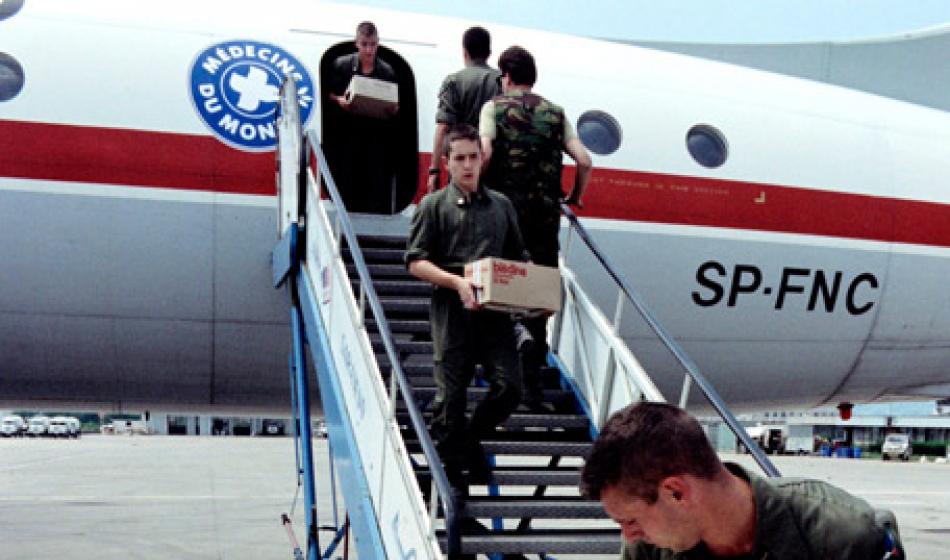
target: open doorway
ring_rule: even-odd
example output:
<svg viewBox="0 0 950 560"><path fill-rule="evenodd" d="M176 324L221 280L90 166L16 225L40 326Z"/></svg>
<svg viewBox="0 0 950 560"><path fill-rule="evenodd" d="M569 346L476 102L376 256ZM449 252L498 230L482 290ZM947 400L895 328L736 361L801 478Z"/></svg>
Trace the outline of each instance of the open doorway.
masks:
<svg viewBox="0 0 950 560"><path fill-rule="evenodd" d="M377 56L393 68L398 88L399 111L385 123L368 123L367 129L380 136L377 142L367 142L367 138L353 137L352 116L344 111L326 95L332 90L334 63L339 57L357 52L352 40L333 45L324 54L320 63L322 145L335 182L341 193L348 211L387 214L398 213L412 202L419 184L417 109L415 79L410 65L394 51L382 45L378 47ZM370 180L371 184L360 184L353 169L364 169L370 166L379 170Z"/></svg>

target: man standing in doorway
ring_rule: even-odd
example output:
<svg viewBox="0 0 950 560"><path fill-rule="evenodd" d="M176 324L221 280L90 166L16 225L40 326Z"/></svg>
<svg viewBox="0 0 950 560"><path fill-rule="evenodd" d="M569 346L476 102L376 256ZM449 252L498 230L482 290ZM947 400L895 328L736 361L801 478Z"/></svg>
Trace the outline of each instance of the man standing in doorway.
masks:
<svg viewBox="0 0 950 560"><path fill-rule="evenodd" d="M431 164L429 169L428 192L432 192L440 187L441 159L445 134L452 125L463 123L478 127L479 112L484 103L501 93L500 72L488 66L487 60L491 52L490 45L491 41L489 32L484 28L476 26L469 29L463 34L462 43L465 68L446 77L440 88Z"/></svg>
<svg viewBox="0 0 950 560"><path fill-rule="evenodd" d="M516 209L522 234L527 248L535 264L558 267L560 204L564 196L562 189L562 153L566 152L576 162L576 175L573 187L565 202L582 207L582 199L592 168L591 159L561 107L532 92L537 76L535 62L531 54L522 47L514 46L505 50L499 58L503 94L486 103L480 112L479 131L487 162L485 185L507 196ZM547 357L546 316L522 321L535 342L522 353L525 403L532 410L543 412L540 371Z"/></svg>
<svg viewBox="0 0 950 560"><path fill-rule="evenodd" d="M465 500L468 482L485 483L490 479L490 471L480 442L518 406L521 394L521 370L517 355L513 323L509 314L481 309L477 303L473 283L463 275L466 264L485 257L498 257L515 260L527 260L514 209L508 200L498 193L480 188L482 156L477 132L472 126L461 124L450 129L445 138L445 157L451 181L446 188L424 196L413 218L405 258L409 270L413 275L434 285L430 308L430 317L433 346L433 375L437 387L430 430L444 464L456 498ZM482 364L490 389L466 423L467 388L472 381L476 362ZM470 472L467 481L462 472L466 466Z"/></svg>
<svg viewBox="0 0 950 560"><path fill-rule="evenodd" d="M341 130L335 130L327 143L328 161L334 178L340 190L348 212L392 213L395 183L394 164L391 157L394 133L391 119L381 119L360 115L351 111L351 102L344 96L353 76L362 76L396 83L395 72L391 66L377 56L379 37L376 26L372 22L364 21L357 26L355 42L357 52L337 58L333 65L328 96L343 113L337 121L345 124Z"/></svg>

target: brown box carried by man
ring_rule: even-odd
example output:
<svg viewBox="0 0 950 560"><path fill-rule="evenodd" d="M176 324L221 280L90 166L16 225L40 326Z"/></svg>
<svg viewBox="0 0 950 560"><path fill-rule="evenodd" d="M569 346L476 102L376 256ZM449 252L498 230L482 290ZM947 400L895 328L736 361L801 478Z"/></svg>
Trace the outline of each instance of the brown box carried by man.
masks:
<svg viewBox="0 0 950 560"><path fill-rule="evenodd" d="M351 103L350 112L374 118L383 119L391 118L395 113L398 107L398 85L388 81L361 76L354 76L351 81L345 93L345 97Z"/></svg>
<svg viewBox="0 0 950 560"><path fill-rule="evenodd" d="M488 309L518 313L540 314L559 311L561 307L561 281L559 269L525 262L507 260L494 257L489 257L467 264L465 268L465 276L478 286L477 293L478 302Z"/></svg>

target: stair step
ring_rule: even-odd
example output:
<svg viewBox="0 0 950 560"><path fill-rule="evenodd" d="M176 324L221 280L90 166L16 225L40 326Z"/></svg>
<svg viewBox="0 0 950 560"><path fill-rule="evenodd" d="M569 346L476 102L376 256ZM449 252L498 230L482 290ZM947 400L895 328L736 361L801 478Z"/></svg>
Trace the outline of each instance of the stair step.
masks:
<svg viewBox="0 0 950 560"><path fill-rule="evenodd" d="M402 340L396 339L394 342L396 347L396 351L404 354L408 353L417 354L423 354L432 355L432 342L428 341L420 341ZM371 333L369 336L374 352L381 353L385 351L381 336L378 334Z"/></svg>
<svg viewBox="0 0 950 560"><path fill-rule="evenodd" d="M501 441L492 440L481 442L486 453L497 455L526 455L586 457L590 450L592 444L588 442L546 442L524 441Z"/></svg>
<svg viewBox="0 0 950 560"><path fill-rule="evenodd" d="M359 243L362 248L388 248L405 250L408 239L406 236L388 236L362 235L357 237Z"/></svg>
<svg viewBox="0 0 950 560"><path fill-rule="evenodd" d="M435 386L423 386L419 387L414 387L413 391L417 401L428 401L435 397L436 390ZM466 392L469 401L481 401L487 393L489 389L488 387L468 387ZM556 399L563 397L565 395L565 391L557 389L546 389L542 391L543 400L546 402L551 402Z"/></svg>
<svg viewBox="0 0 950 560"><path fill-rule="evenodd" d="M408 280L374 280L373 285L375 290L379 296L418 296L431 297L432 291L432 285L425 282ZM355 280L350 283L355 294L358 293L360 284L359 280Z"/></svg>
<svg viewBox="0 0 950 560"><path fill-rule="evenodd" d="M524 531L501 531L497 532L487 531L471 535L462 535L462 553L469 554L507 553L514 554L575 554L584 555L597 554L610 555L614 558L618 557L621 547L621 537L619 529L531 529ZM447 546L444 531L439 531L439 542L443 549Z"/></svg>
<svg viewBox="0 0 950 560"><path fill-rule="evenodd" d="M398 264L404 268L403 261L404 263L405 246L401 249L389 248L373 248L361 247L363 257L367 264ZM341 249L341 254L345 262L352 262L352 251L348 248Z"/></svg>
<svg viewBox="0 0 950 560"><path fill-rule="evenodd" d="M387 321L389 325L391 332L395 333L430 334L430 323L428 319L398 319ZM368 332L378 332L378 326L375 319L367 319L365 324Z"/></svg>
<svg viewBox="0 0 950 560"><path fill-rule="evenodd" d="M542 456L547 457L554 456L569 457L586 457L590 450L591 442L571 441L508 441L491 440L481 442L486 454L497 455ZM409 453L421 453L421 448L417 441L413 439L404 442Z"/></svg>
<svg viewBox="0 0 950 560"><path fill-rule="evenodd" d="M492 470L492 483L503 486L563 486L576 487L580 482L580 470L575 467L498 467ZM430 471L426 468L415 472L420 481L420 485L424 492L428 492L431 476Z"/></svg>
<svg viewBox="0 0 950 560"><path fill-rule="evenodd" d="M574 414L559 414L555 413L549 414L527 413L516 412L512 414L501 424L505 429L522 428L566 428L589 429L589 422L586 416ZM408 423L409 418L407 413L397 415L397 420L404 424ZM432 412L425 412L424 417L427 421L431 420Z"/></svg>
<svg viewBox="0 0 950 560"><path fill-rule="evenodd" d="M429 314L429 306L430 298L408 297L379 297L380 301L388 319L390 313L411 314L417 315L421 317L428 318Z"/></svg>
<svg viewBox="0 0 950 560"><path fill-rule="evenodd" d="M473 496L467 500L464 512L466 516L477 518L485 518L498 517L504 518L561 519L604 519L606 515L599 501L595 501L584 498L561 497L553 498L548 497L514 496L477 497Z"/></svg>
<svg viewBox="0 0 950 560"><path fill-rule="evenodd" d="M380 279L384 278L389 279L416 279L408 271L404 265L400 264L371 264L367 263L368 268L371 275L374 279ZM355 265L347 263L346 267L349 277L353 279L358 277Z"/></svg>

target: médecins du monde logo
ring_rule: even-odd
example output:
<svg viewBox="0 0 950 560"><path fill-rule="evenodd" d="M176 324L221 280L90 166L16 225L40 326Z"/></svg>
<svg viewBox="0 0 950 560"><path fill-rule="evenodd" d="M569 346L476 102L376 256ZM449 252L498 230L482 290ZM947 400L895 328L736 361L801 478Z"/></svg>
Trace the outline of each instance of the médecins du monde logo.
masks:
<svg viewBox="0 0 950 560"><path fill-rule="evenodd" d="M272 44L246 40L232 40L211 45L197 56L191 67L191 97L197 112L216 137L228 145L242 150L258 152L272 150L276 147L276 119L279 102L279 89L284 77L289 76L296 80L302 125L306 125L312 111L314 90L313 81L306 67L292 55L280 47Z"/></svg>

